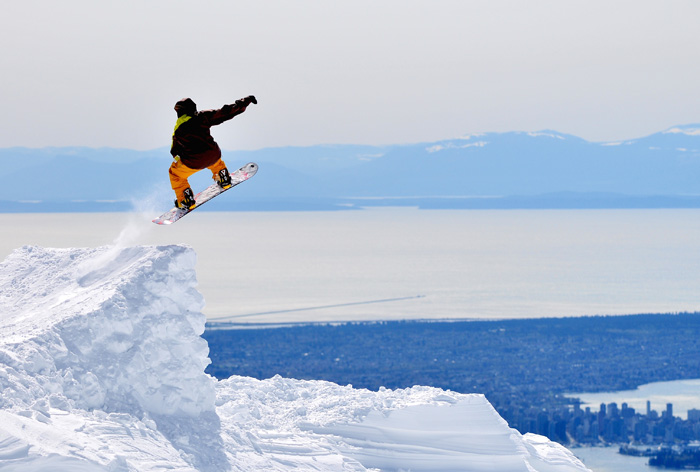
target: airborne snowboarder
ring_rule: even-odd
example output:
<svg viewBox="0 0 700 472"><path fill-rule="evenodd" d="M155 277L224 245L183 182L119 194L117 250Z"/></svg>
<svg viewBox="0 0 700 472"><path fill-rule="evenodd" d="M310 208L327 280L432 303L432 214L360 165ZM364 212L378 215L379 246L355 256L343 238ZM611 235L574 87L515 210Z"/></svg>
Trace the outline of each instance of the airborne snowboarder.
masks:
<svg viewBox="0 0 700 472"><path fill-rule="evenodd" d="M257 104L256 98L251 95L244 98L236 100L234 104L226 105L219 109L198 111L195 102L190 98L185 98L177 102L174 107L178 117L172 139L171 154L174 160L169 170L171 185L176 194L175 207L182 209L189 210L195 207L194 194L188 182L188 177L201 170L207 168L212 172L213 178L223 190L231 187L231 177L225 163L221 158L221 150L209 132L211 127L222 123L244 112L250 103Z"/></svg>

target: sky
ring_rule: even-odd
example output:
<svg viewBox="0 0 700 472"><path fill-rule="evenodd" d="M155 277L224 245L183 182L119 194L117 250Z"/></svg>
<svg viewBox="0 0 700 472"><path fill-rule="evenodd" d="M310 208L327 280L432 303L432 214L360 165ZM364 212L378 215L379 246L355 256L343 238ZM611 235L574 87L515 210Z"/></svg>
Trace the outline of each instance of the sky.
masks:
<svg viewBox="0 0 700 472"><path fill-rule="evenodd" d="M26 0L4 3L0 20L0 92L4 109L0 117L0 147L90 146L145 150L168 147L176 116L172 106L180 98L191 97L201 109L216 108L252 93L260 103L212 132L223 149L231 150L324 144L398 144L435 141L481 132L556 130L592 141L611 141L641 137L676 125L700 122L700 2L693 0L358 0L348 1L118 0Z"/></svg>

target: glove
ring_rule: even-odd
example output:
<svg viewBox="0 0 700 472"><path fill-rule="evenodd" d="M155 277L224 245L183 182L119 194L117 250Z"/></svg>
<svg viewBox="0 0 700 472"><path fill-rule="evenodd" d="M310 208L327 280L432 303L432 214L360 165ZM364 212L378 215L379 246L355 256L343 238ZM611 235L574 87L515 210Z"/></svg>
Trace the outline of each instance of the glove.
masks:
<svg viewBox="0 0 700 472"><path fill-rule="evenodd" d="M236 100L235 104L239 106L248 106L250 103L257 104L257 102L256 98L252 95L251 95L244 98Z"/></svg>

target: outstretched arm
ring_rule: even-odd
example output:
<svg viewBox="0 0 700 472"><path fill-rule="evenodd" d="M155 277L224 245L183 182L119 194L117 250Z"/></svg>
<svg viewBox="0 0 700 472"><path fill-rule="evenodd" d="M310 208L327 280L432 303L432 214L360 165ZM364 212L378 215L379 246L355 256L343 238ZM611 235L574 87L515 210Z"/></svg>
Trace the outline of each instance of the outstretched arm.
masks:
<svg viewBox="0 0 700 472"><path fill-rule="evenodd" d="M235 101L233 104L225 105L220 109L216 110L207 110L201 111L197 114L210 126L218 125L244 112L250 103L257 104L257 99L252 95Z"/></svg>

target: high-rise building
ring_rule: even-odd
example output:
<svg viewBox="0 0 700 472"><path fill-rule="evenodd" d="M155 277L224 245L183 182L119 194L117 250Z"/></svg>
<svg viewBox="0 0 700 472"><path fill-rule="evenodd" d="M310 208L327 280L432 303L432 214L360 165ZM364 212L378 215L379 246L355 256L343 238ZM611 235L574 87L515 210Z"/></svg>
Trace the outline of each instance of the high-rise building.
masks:
<svg viewBox="0 0 700 472"><path fill-rule="evenodd" d="M700 421L700 410L696 409L690 409L687 414L689 422L690 421Z"/></svg>

